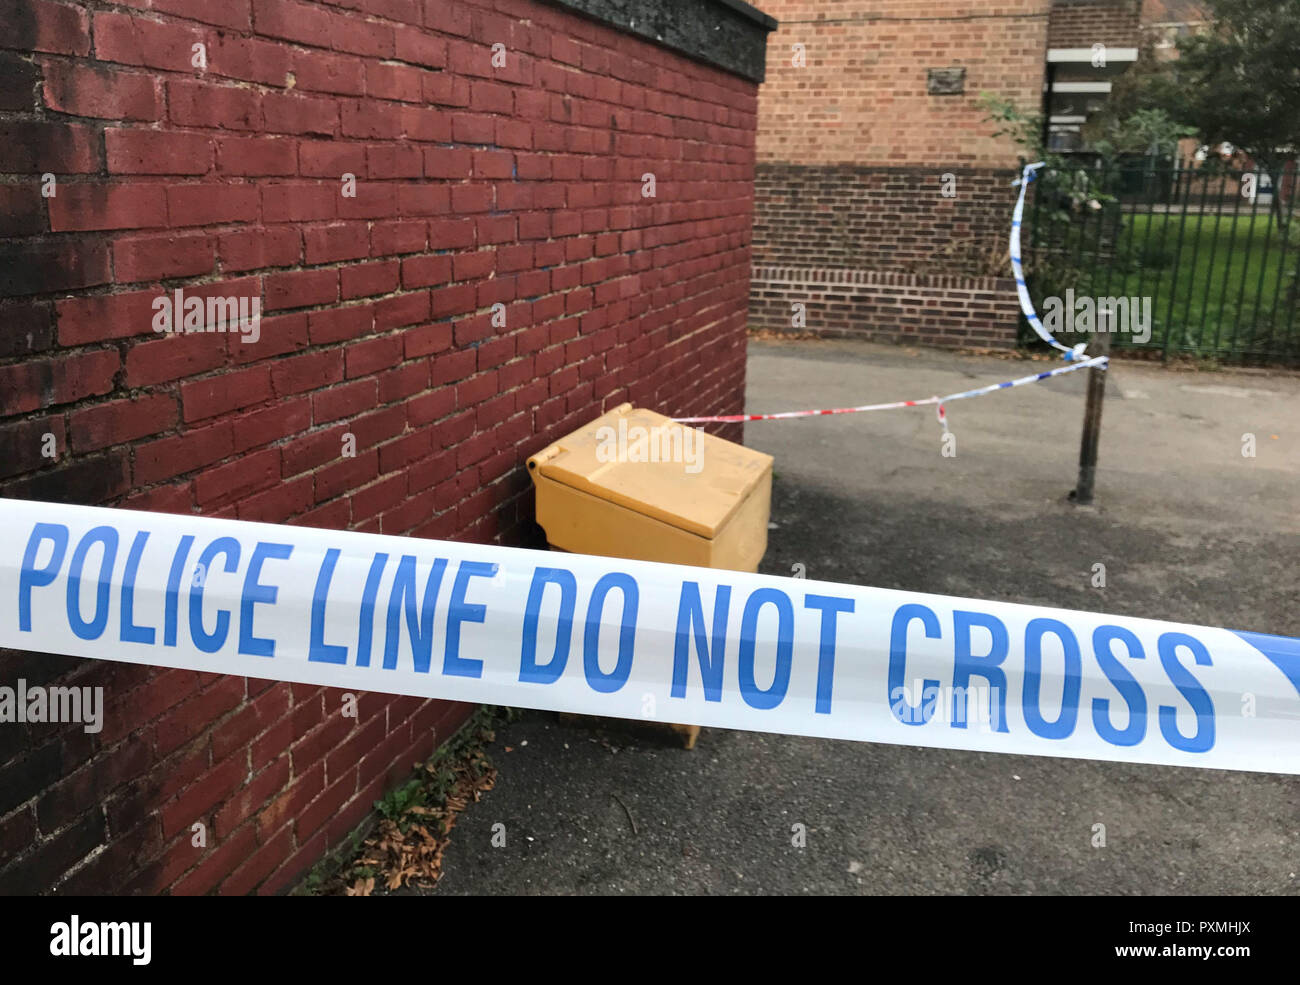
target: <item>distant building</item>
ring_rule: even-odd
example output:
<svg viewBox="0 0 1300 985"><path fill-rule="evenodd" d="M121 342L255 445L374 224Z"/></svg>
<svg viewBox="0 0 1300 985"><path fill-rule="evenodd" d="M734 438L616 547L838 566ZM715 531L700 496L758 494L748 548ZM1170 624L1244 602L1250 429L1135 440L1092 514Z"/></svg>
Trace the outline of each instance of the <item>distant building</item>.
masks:
<svg viewBox="0 0 1300 985"><path fill-rule="evenodd" d="M995 138L980 98L983 92L1014 101L1026 114L1043 113L1051 145L1065 152L1082 148L1082 125L1103 106L1115 78L1136 60L1141 39L1142 0L953 0L942 5L919 5L911 0L765 0L763 8L781 24L768 40L766 81L760 89L755 221L750 319L752 327L864 336L892 341L980 347L1013 346L1018 309L1009 276L1006 242L1019 147L1009 138Z"/></svg>

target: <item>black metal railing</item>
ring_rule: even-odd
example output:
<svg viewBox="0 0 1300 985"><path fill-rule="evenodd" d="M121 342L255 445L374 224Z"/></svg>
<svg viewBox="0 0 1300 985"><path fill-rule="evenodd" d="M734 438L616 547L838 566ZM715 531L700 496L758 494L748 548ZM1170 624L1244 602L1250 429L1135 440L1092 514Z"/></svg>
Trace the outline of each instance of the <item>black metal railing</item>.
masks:
<svg viewBox="0 0 1300 985"><path fill-rule="evenodd" d="M1127 298L1126 318L1109 317L1113 346L1170 357L1185 354L1229 362L1300 364L1300 320L1296 315L1300 265L1300 227L1295 224L1298 177L1294 161L1275 171L1180 166L1151 160L1112 167L1083 167L1040 173L1025 223L1024 257L1031 294L1042 317L1044 309L1064 311L1064 319L1055 323L1063 340L1080 341L1099 326L1086 323L1087 307L1101 299ZM1070 298L1078 307L1066 312Z"/></svg>

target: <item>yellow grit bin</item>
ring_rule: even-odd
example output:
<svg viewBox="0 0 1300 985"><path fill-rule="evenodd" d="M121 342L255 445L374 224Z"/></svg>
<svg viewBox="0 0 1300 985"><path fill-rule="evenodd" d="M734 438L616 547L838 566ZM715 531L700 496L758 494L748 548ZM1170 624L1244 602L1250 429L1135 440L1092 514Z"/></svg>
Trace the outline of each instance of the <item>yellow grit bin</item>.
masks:
<svg viewBox="0 0 1300 985"><path fill-rule="evenodd" d="M662 415L627 403L610 411L532 456L527 462L536 490L536 518L552 547L570 552L755 572L767 548L773 457L677 423Z"/></svg>
<svg viewBox="0 0 1300 985"><path fill-rule="evenodd" d="M674 422L660 414L624 403L546 448L527 461L536 491L536 517L552 548L569 552L755 572L766 551L771 495L773 457ZM683 737L687 749L694 748L700 726L675 724L670 727Z"/></svg>

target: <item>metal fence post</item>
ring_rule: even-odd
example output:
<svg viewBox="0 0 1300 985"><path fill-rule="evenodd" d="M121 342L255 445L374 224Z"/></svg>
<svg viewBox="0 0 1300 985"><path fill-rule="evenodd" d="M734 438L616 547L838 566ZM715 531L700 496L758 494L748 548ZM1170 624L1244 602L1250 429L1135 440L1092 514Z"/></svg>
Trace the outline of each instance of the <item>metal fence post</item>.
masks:
<svg viewBox="0 0 1300 985"><path fill-rule="evenodd" d="M1077 505L1091 505L1093 499L1103 403L1108 368L1093 367L1089 371L1077 485L1070 498ZM1097 333L1087 353L1091 356L1107 355L1110 351L1112 311L1098 312Z"/></svg>

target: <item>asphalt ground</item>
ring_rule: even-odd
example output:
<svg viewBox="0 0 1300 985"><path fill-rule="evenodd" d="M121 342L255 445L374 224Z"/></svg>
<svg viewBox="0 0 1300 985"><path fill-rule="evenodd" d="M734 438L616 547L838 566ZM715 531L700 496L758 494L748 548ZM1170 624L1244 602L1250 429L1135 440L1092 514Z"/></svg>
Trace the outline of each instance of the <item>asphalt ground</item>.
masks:
<svg viewBox="0 0 1300 985"><path fill-rule="evenodd" d="M500 730L491 754L501 769L497 787L461 816L446 856L439 894L1297 894L1300 890L1300 778L880 745L706 729L691 752L666 731L643 725L560 721L553 713L528 712ZM808 578L1300 635L1300 377L1288 373L1186 371L1117 360L1108 376L1095 507L1079 508L1066 500L1076 478L1085 373L949 405L957 455L941 455L942 431L931 408L747 425L746 443L776 456L771 529L763 572L787 575L802 564ZM919 398L958 391L1046 368L1044 363L838 341L754 341L750 349L747 406L753 412ZM1106 565L1106 588L1092 587L1097 562ZM1254 435L1255 457L1242 456L1245 435Z"/></svg>

